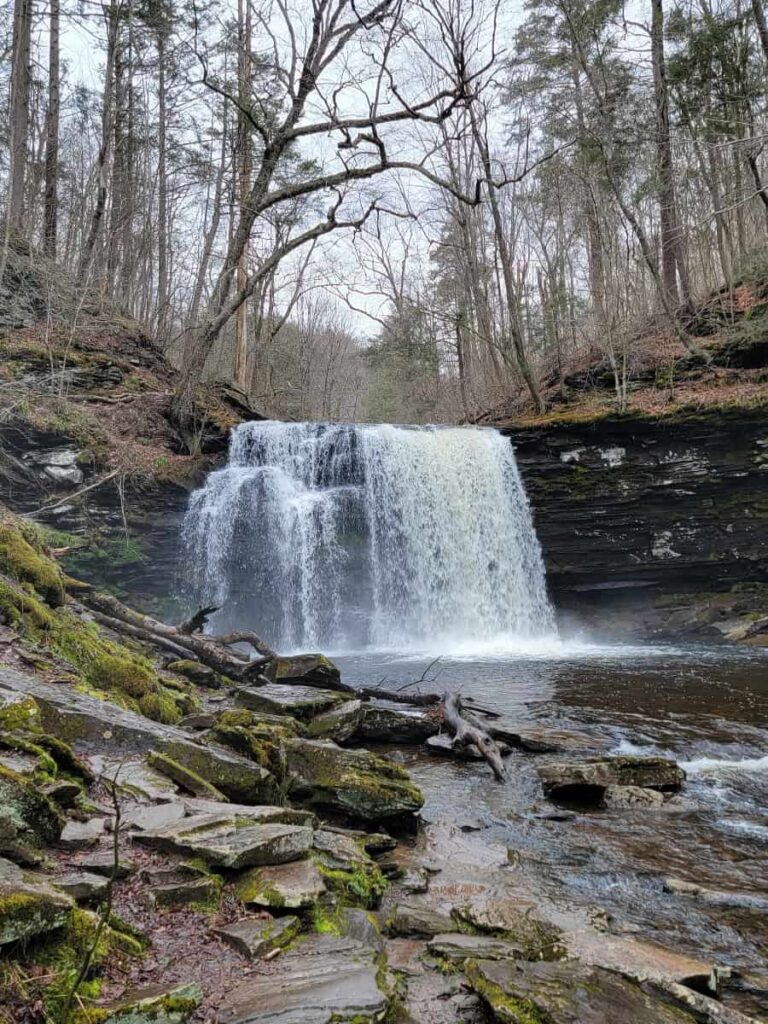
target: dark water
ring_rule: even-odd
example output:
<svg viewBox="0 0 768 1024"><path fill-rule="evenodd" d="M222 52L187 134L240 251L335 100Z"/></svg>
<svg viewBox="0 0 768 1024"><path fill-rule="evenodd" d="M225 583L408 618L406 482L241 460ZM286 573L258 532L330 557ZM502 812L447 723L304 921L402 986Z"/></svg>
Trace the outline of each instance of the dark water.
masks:
<svg viewBox="0 0 768 1024"><path fill-rule="evenodd" d="M442 659L427 670L432 658L387 654L338 657L347 681L433 691L458 690L502 711L505 716L591 732L613 752L661 753L675 757L689 773L684 791L661 810L581 812L572 820L557 822L544 817L553 808L542 796L535 768L547 760L567 759L568 755L511 754L506 783L496 784L486 767L410 754L408 767L426 793L425 818L482 824L489 842L505 844L539 890L560 903L606 912L613 931L631 934L741 970L747 987L768 982L768 652L728 647L566 647L532 655ZM664 879L670 876L703 885L719 895L696 898L664 892ZM768 1001L751 996L751 1008L768 1009Z"/></svg>

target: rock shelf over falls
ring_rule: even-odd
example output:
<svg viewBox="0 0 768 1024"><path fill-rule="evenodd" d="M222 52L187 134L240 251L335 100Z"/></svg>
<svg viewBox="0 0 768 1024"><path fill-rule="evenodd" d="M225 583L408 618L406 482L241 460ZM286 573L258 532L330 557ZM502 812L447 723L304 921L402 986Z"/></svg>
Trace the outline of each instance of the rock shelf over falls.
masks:
<svg viewBox="0 0 768 1024"><path fill-rule="evenodd" d="M267 639L281 650L316 648L405 647L484 641L501 637L541 637L553 632L541 553L510 443L490 429L266 423L244 423L233 431L227 467L209 475L204 487L193 494L185 523L188 557L202 603L221 605L218 626L235 627L256 622Z"/></svg>

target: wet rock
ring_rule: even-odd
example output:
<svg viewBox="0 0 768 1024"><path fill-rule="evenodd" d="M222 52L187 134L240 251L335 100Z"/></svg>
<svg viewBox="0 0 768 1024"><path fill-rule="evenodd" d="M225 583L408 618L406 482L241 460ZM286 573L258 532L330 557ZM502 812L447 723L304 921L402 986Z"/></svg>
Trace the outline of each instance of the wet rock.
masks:
<svg viewBox="0 0 768 1024"><path fill-rule="evenodd" d="M84 849L97 845L105 833L106 823L105 818L92 818L85 822L73 821L67 822L60 836L59 844L63 850L74 851Z"/></svg>
<svg viewBox="0 0 768 1024"><path fill-rule="evenodd" d="M294 682L305 681L316 686L330 685L332 687L340 681L340 670L331 660L321 654L304 654L277 658L274 664L273 669L277 681L290 679Z"/></svg>
<svg viewBox="0 0 768 1024"><path fill-rule="evenodd" d="M379 988L375 959L371 952L350 939L320 935L310 937L282 955L271 966L269 974L250 978L229 994L219 1008L219 1024L328 1024L332 1021L353 1021L357 1024L380 1021L389 1008L389 997Z"/></svg>
<svg viewBox="0 0 768 1024"><path fill-rule="evenodd" d="M537 916L535 904L528 900L512 897L504 893L492 891L471 902L456 907L453 912L459 919L479 931L501 937L515 945L529 959L556 960L565 955L562 932L553 924Z"/></svg>
<svg viewBox="0 0 768 1024"><path fill-rule="evenodd" d="M465 746L454 746L452 739L448 734L440 734L429 737L426 741L425 748L431 753L467 761L484 761L483 756L477 747L472 744Z"/></svg>
<svg viewBox="0 0 768 1024"><path fill-rule="evenodd" d="M0 766L0 853L30 864L37 858L36 851L39 847L55 843L61 834L63 821L54 803L33 783L10 769Z"/></svg>
<svg viewBox="0 0 768 1024"><path fill-rule="evenodd" d="M320 829L315 831L313 839L313 847L320 854L320 858L329 868L353 868L361 863L370 863L370 859L365 851L354 838L335 832Z"/></svg>
<svg viewBox="0 0 768 1024"><path fill-rule="evenodd" d="M109 884L109 878L85 871L75 871L53 878L53 885L79 903L93 903L106 894Z"/></svg>
<svg viewBox="0 0 768 1024"><path fill-rule="evenodd" d="M412 868L405 871L399 879L399 887L406 892L417 894L427 892L429 887L429 874L424 868Z"/></svg>
<svg viewBox="0 0 768 1024"><path fill-rule="evenodd" d="M231 803L223 804L221 802L185 796L182 801L187 813L192 816L215 814L222 821L242 822L244 820L263 823L276 822L286 824L316 826L316 817L310 810L273 805L247 805Z"/></svg>
<svg viewBox="0 0 768 1024"><path fill-rule="evenodd" d="M110 877L115 870L114 853L112 849L100 851L91 851L78 860L78 867L87 872ZM128 877L135 871L135 863L128 857L119 852L115 878L122 879Z"/></svg>
<svg viewBox="0 0 768 1024"><path fill-rule="evenodd" d="M184 790L191 793L195 796L215 800L225 800L226 798L217 788L193 771L164 754L150 752L147 758L147 762L150 767L169 778Z"/></svg>
<svg viewBox="0 0 768 1024"><path fill-rule="evenodd" d="M425 966L421 958L425 949L424 940L420 937L414 938L391 938L385 939L385 950L389 969L410 978L425 974Z"/></svg>
<svg viewBox="0 0 768 1024"><path fill-rule="evenodd" d="M424 906L399 904L392 915L387 921L387 928L390 933L400 936L410 936L415 935L429 937L454 931L456 923L449 914Z"/></svg>
<svg viewBox="0 0 768 1024"><path fill-rule="evenodd" d="M112 759L96 755L91 760L98 778L116 785L120 791L139 799L167 803L173 802L178 795L178 788L165 776L150 768L143 757Z"/></svg>
<svg viewBox="0 0 768 1024"><path fill-rule="evenodd" d="M246 905L277 909L305 909L313 906L326 890L325 882L319 869L311 859L305 859L286 864L247 871L237 881L235 887L239 899Z"/></svg>
<svg viewBox="0 0 768 1024"><path fill-rule="evenodd" d="M221 884L218 879L208 876L192 878L183 878L160 885L153 886L148 893L149 904L155 907L172 907L196 905L209 905L218 900L221 890Z"/></svg>
<svg viewBox="0 0 768 1024"><path fill-rule="evenodd" d="M382 953L385 947L385 941L378 926L375 916L366 910L352 907L346 907L341 910L339 916L339 923L342 934L376 953Z"/></svg>
<svg viewBox="0 0 768 1024"><path fill-rule="evenodd" d="M574 962L562 963L533 963L510 960L475 960L468 963L465 969L467 980L490 1007L497 1021L526 1024L531 1021L545 1021L549 1024L603 1024L610 1022L631 1022L635 1024L694 1024L695 1018L644 991L640 986L608 971Z"/></svg>
<svg viewBox="0 0 768 1024"><path fill-rule="evenodd" d="M312 719L307 728L307 735L313 738L328 738L340 743L350 739L358 732L362 716L363 702L358 700L346 702Z"/></svg>
<svg viewBox="0 0 768 1024"><path fill-rule="evenodd" d="M421 743L439 732L439 725L422 710L414 707L387 701L375 699L364 703L360 731L362 738L374 741L414 743Z"/></svg>
<svg viewBox="0 0 768 1024"><path fill-rule="evenodd" d="M455 964L462 964L469 959L489 959L487 960L526 958L525 951L512 943L491 936L455 933L435 935L427 944L427 949L432 955Z"/></svg>
<svg viewBox="0 0 768 1024"><path fill-rule="evenodd" d="M43 935L66 924L75 905L67 895L51 887L4 858L0 858L0 946L15 942L25 941L37 935Z"/></svg>
<svg viewBox="0 0 768 1024"><path fill-rule="evenodd" d="M397 1020L399 1024L488 1024L489 1018L487 1010L475 993L468 990L463 978L460 973L445 975L432 971L424 971L419 975L409 978L407 989L402 1001L402 1010Z"/></svg>
<svg viewBox="0 0 768 1024"><path fill-rule="evenodd" d="M628 809L662 807L665 802L663 794L657 790L635 786L626 786L612 785L606 787L603 793L602 804L607 809L623 810Z"/></svg>
<svg viewBox="0 0 768 1024"><path fill-rule="evenodd" d="M532 753L557 753L581 750L592 750L604 748L605 743L587 733L528 723L517 723L501 718L487 721L485 725L491 736L498 741L506 742L510 747Z"/></svg>
<svg viewBox="0 0 768 1024"><path fill-rule="evenodd" d="M202 1001L202 992L196 984L173 984L169 985L155 985L131 992L112 1002L94 1008L98 1014L99 1024L184 1024L192 1015Z"/></svg>
<svg viewBox="0 0 768 1024"><path fill-rule="evenodd" d="M259 712L278 715L285 714L305 721L350 701L349 696L342 693L306 686L271 683L258 688L238 688L234 702L240 707Z"/></svg>
<svg viewBox="0 0 768 1024"><path fill-rule="evenodd" d="M691 897L710 906L751 910L762 912L768 912L768 897L758 893L738 891L716 890L698 884L675 878L666 878L663 885L664 891L671 894Z"/></svg>
<svg viewBox="0 0 768 1024"><path fill-rule="evenodd" d="M151 805L139 805L132 808L123 815L121 824L130 829L142 831L150 831L170 827L183 819L186 813L186 809L183 803L163 803Z"/></svg>
<svg viewBox="0 0 768 1024"><path fill-rule="evenodd" d="M221 939L244 956L251 959L257 959L277 948L285 946L295 938L300 929L300 920L291 914L280 918L248 918L213 932Z"/></svg>
<svg viewBox="0 0 768 1024"><path fill-rule="evenodd" d="M342 813L356 819L375 822L401 818L415 813L423 805L423 798L419 790L411 783L405 770L391 762L364 750L347 750L326 742L293 738L285 743L288 772L291 779L291 794L293 798L308 805Z"/></svg>
<svg viewBox="0 0 768 1024"><path fill-rule="evenodd" d="M591 803L599 802L608 787L635 787L666 791L678 790L685 778L685 773L673 760L660 757L623 756L590 758L583 761L554 763L539 768L538 772L545 794L557 798L574 799Z"/></svg>
<svg viewBox="0 0 768 1024"><path fill-rule="evenodd" d="M40 682L31 677L3 667L0 671L0 692L15 692L33 696L39 705L44 729L66 741L96 750L108 748L114 764L119 753L124 752L132 756L154 750L161 752L206 780L215 780L216 787L233 801L258 804L268 803L277 796L277 788L270 773L258 765L221 748L194 742L186 730L158 723L112 704L68 688ZM119 771L118 781L124 777Z"/></svg>
<svg viewBox="0 0 768 1024"><path fill-rule="evenodd" d="M202 858L208 865L235 870L260 865L280 864L303 857L312 845L312 830L306 827L274 823L266 824L238 824L219 820L213 815L189 818L166 829L134 834L134 841L152 848Z"/></svg>

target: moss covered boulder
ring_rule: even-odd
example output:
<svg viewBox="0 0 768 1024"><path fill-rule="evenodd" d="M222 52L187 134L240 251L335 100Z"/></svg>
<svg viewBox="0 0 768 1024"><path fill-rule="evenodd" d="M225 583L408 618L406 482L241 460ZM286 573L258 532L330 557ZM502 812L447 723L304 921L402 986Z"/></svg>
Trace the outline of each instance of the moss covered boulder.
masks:
<svg viewBox="0 0 768 1024"><path fill-rule="evenodd" d="M62 927L69 921L74 905L68 896L42 883L33 876L7 860L0 858L0 947L13 943L25 941L37 936L43 935Z"/></svg>
<svg viewBox="0 0 768 1024"><path fill-rule="evenodd" d="M362 750L343 749L329 742L297 738L285 742L290 791L292 798L309 806L320 808L362 821L377 822L396 820L415 814L423 804L423 795L411 781L403 768L391 761Z"/></svg>
<svg viewBox="0 0 768 1024"><path fill-rule="evenodd" d="M35 860L35 851L42 847L56 842L61 835L63 820L54 804L34 783L0 764L0 852L23 862Z"/></svg>

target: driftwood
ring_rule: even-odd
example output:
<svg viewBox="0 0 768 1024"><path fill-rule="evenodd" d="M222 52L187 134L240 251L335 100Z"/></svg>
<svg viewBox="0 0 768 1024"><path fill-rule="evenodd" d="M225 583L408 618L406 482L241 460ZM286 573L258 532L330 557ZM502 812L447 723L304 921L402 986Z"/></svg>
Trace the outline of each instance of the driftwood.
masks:
<svg viewBox="0 0 768 1024"><path fill-rule="evenodd" d="M191 617L180 624L176 627L179 633L188 635L200 632L204 629L210 616L220 609L216 606L199 608Z"/></svg>
<svg viewBox="0 0 768 1024"><path fill-rule="evenodd" d="M497 781L505 781L506 773L499 748L496 742L482 727L476 720L467 715L463 708L461 698L454 694L446 694L443 706L443 712L446 725L453 734L453 746L476 746L493 771Z"/></svg>
<svg viewBox="0 0 768 1024"><path fill-rule="evenodd" d="M243 683L253 682L276 657L275 653L256 633L249 631L233 633L220 637L182 632L179 628L133 610L112 596L81 585L71 586L67 581L67 588L74 591L78 601L86 607L97 620L115 631L129 635L174 654L177 658L200 662L217 672ZM231 648L238 643L250 645L259 656L251 659L247 653Z"/></svg>

